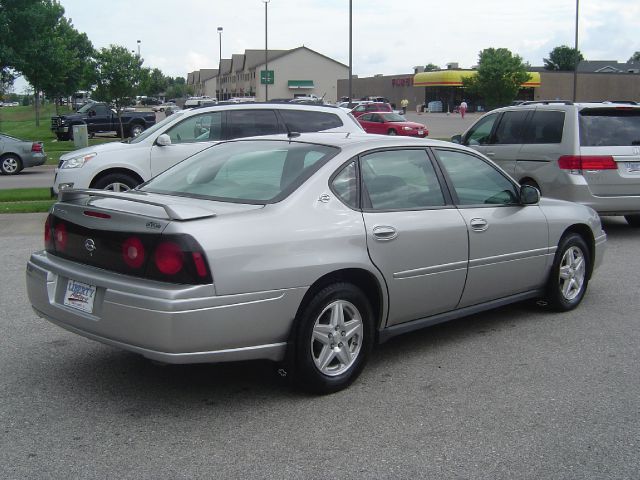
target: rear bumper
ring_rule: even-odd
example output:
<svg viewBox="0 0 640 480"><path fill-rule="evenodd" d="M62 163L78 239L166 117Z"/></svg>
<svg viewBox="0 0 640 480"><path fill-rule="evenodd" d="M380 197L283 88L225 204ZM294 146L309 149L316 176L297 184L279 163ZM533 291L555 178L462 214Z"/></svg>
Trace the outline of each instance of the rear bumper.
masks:
<svg viewBox="0 0 640 480"><path fill-rule="evenodd" d="M43 165L46 162L47 158L46 154L35 154L34 155L23 157L24 168L31 167Z"/></svg>
<svg viewBox="0 0 640 480"><path fill-rule="evenodd" d="M199 363L262 359L277 361L283 359L290 329L306 288L299 288L222 296L216 296L213 285L194 286L163 284L159 282L147 282L60 259L43 252L37 252L31 256L26 269L27 293L35 312L40 316L65 329L94 340L137 353L149 358L168 363ZM95 302L91 314L64 305L63 301L69 278L96 286Z"/></svg>

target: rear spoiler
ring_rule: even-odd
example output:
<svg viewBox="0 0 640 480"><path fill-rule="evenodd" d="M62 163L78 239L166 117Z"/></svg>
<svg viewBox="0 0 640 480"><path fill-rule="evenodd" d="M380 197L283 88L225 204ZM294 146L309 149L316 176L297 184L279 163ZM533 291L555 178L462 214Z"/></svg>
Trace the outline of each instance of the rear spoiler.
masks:
<svg viewBox="0 0 640 480"><path fill-rule="evenodd" d="M107 198L118 199L163 208L169 220L184 221L211 217L215 217L216 213L210 210L204 208L178 204L170 205L142 198L146 193L132 191L124 192L116 192L94 189L64 189L59 191L58 200L62 202L71 202L83 199L87 199L87 204L94 198Z"/></svg>

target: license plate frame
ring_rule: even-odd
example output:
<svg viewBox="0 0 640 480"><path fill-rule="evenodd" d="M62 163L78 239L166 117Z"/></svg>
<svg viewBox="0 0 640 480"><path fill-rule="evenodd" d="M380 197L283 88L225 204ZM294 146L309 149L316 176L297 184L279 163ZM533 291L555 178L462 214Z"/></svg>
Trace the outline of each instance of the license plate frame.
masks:
<svg viewBox="0 0 640 480"><path fill-rule="evenodd" d="M77 310L87 313L93 313L94 302L97 290L96 286L77 281L73 279L69 279L66 288L63 300L64 305Z"/></svg>

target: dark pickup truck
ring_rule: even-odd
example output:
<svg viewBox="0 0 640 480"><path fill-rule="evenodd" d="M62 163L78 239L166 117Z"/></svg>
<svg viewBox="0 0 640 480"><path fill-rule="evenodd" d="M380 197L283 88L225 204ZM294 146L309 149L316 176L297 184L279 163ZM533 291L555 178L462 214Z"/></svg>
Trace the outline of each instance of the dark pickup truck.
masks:
<svg viewBox="0 0 640 480"><path fill-rule="evenodd" d="M95 102L84 104L77 112L67 115L55 116L51 118L51 129L55 134L59 140L70 140L73 136L73 125L86 124L89 135L101 132L115 132L119 133L120 129L118 117L115 111L110 108L107 103ZM151 112L136 112L124 111L121 115L123 128L125 137L133 137L138 135L146 129L155 124L155 113Z"/></svg>

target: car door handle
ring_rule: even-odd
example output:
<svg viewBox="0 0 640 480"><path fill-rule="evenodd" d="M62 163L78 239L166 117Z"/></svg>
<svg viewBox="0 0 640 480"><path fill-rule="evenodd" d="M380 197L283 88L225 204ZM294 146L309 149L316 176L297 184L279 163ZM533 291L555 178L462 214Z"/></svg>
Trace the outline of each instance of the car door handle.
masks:
<svg viewBox="0 0 640 480"><path fill-rule="evenodd" d="M487 221L485 219L479 218L474 218L470 220L470 225L472 229L473 230L477 232L482 232L487 230L489 225Z"/></svg>
<svg viewBox="0 0 640 480"><path fill-rule="evenodd" d="M373 235L376 240L383 241L387 241L395 239L398 235L397 231L394 227L388 226L377 226L373 228Z"/></svg>

